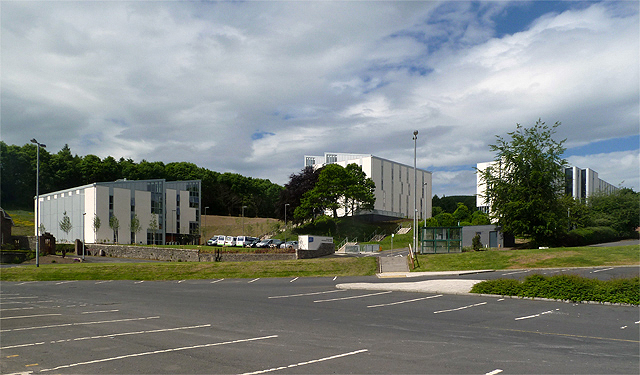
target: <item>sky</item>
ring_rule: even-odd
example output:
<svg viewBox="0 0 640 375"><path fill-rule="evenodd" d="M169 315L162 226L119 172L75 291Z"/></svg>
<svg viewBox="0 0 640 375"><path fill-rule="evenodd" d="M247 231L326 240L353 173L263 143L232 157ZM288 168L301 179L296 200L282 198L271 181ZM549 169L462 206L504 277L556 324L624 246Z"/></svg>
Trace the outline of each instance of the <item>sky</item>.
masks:
<svg viewBox="0 0 640 375"><path fill-rule="evenodd" d="M336 152L370 154L413 166L414 149L413 132L417 130L417 168L433 171L433 193L441 196L476 194L475 164L495 159L489 147L519 124L529 128L539 119L549 124L562 122L554 139L565 140L565 157L570 165L597 170L599 177L612 184L640 190L639 3L635 1L582 2L578 1L500 2L418 1L0 1L0 53L0 138L7 144L25 145L34 137L55 154L67 143L73 154L168 162L190 162L217 172L231 172L284 184L304 167L304 156Z"/></svg>

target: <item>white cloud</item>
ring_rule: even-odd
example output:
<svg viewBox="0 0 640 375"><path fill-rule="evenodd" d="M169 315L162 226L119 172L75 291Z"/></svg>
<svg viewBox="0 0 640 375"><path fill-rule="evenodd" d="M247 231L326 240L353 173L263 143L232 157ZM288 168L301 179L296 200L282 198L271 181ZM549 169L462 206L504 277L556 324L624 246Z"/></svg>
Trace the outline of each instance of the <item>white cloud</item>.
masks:
<svg viewBox="0 0 640 375"><path fill-rule="evenodd" d="M505 2L472 3L462 2L78 2L1 2L2 94L2 133L4 142L24 145L35 133L54 153L67 142L74 153L166 161L188 161L221 172L230 171L283 183L302 168L304 155L328 151L370 153L412 165L414 129L418 129L418 167L436 170L434 191L475 194L475 177L459 169L492 158L487 145L519 124L531 125L540 117L549 123L563 121L558 138L567 138L567 146L638 134L639 71L638 6L635 2L576 3L575 9L543 16L526 29L496 39L494 17L512 5ZM638 172L625 163L612 170L611 181ZM603 172L588 162L599 163L596 157L578 165Z"/></svg>

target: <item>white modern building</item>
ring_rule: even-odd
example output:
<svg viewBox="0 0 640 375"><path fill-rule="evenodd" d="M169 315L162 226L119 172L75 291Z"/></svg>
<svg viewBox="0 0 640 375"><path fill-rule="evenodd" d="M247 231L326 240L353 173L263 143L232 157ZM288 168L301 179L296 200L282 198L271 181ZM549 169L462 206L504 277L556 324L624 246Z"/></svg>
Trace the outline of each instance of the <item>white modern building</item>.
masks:
<svg viewBox="0 0 640 375"><path fill-rule="evenodd" d="M77 239L84 239L86 243L112 243L129 244L133 243L154 244L163 244L172 242L189 243L197 243L199 239L200 223L201 181L197 180L168 182L162 179L152 180L120 180L113 182L100 182L41 195L39 199L39 221L43 230L50 233L60 242L71 242ZM60 224L66 214L71 224L71 230L67 233L62 230ZM111 217L116 217L119 224L117 234L110 226ZM137 218L139 225L138 231L133 231L131 225L133 218ZM100 226L94 225L99 220Z"/></svg>
<svg viewBox="0 0 640 375"><path fill-rule="evenodd" d="M584 200L598 192L606 194L610 194L618 190L618 188L607 182L598 178L598 173L590 168L583 169L574 166L564 168L565 178L565 194L571 196L576 199ZM488 213L489 209L489 204L485 198L486 187L481 178L481 173L496 162L484 162L477 164L477 186L476 203L478 208L483 211Z"/></svg>
<svg viewBox="0 0 640 375"><path fill-rule="evenodd" d="M328 164L338 164L345 167L349 164L354 163L361 167L366 176L372 179L375 184L374 194L376 199L373 211L366 211L369 214L392 217L414 218L414 188L416 188L417 194L416 210L419 218L431 217L432 201L432 172L417 168L414 176L414 167L366 154L336 153L325 153L324 156L304 156L304 167L310 166L318 168ZM344 215L344 210L338 211L338 215Z"/></svg>

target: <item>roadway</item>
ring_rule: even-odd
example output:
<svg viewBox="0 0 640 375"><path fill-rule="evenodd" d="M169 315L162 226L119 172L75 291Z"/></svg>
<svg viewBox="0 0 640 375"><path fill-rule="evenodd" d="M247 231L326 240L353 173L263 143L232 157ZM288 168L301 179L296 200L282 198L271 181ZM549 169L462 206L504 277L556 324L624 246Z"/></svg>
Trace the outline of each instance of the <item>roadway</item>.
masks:
<svg viewBox="0 0 640 375"><path fill-rule="evenodd" d="M519 374L600 373L637 374L640 363L640 320L638 307L525 300L492 296L375 290L338 289L338 285L399 283L449 279L453 276L422 275L413 278L381 279L374 277L347 277L190 280L153 282L115 281L2 282L0 295L1 373L104 374L252 374L345 373L378 374L400 373L411 374ZM597 267L577 269L581 273L604 278L637 273L638 267ZM527 270L504 271L455 276L456 279L485 279L489 277L525 277ZM572 272L576 269L557 269L543 272Z"/></svg>

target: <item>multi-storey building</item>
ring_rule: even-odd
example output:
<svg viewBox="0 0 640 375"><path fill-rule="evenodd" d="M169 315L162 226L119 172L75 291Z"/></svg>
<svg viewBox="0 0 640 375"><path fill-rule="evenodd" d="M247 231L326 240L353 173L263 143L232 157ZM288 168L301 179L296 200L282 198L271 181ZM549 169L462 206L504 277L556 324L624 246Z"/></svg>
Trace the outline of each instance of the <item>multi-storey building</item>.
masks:
<svg viewBox="0 0 640 375"><path fill-rule="evenodd" d="M120 180L113 182L100 182L41 195L39 201L39 222L43 230L52 234L59 241L66 242L84 238L86 243L114 243L129 244L133 243L154 244L163 244L172 242L197 243L199 239L200 223L201 180L167 182L161 178L152 180ZM72 226L68 233L62 230L60 224L66 214ZM118 230L114 231L110 225L111 217L117 218ZM136 233L131 224L135 217L140 225ZM99 221L100 225L94 225Z"/></svg>
<svg viewBox="0 0 640 375"><path fill-rule="evenodd" d="M598 178L598 173L590 168L582 169L578 167L564 167L565 181L565 194L571 196L576 199L584 200L596 193L610 194L618 190L618 188L607 182ZM489 204L484 197L485 193L486 187L481 178L481 174L477 172L477 186L476 203L478 208L485 212L489 213ZM480 173L496 162L477 163L477 169Z"/></svg>
<svg viewBox="0 0 640 375"><path fill-rule="evenodd" d="M349 164L355 163L360 166L367 177L372 179L375 184L374 194L376 199L373 211L368 211L365 213L384 216L414 218L414 195L417 191L416 209L418 218L431 217L432 172L416 168L415 175L413 166L410 166L367 154L334 153L325 153L324 156L304 156L304 165L317 168L327 164L335 163L345 167ZM338 215L344 215L344 211L339 211Z"/></svg>

